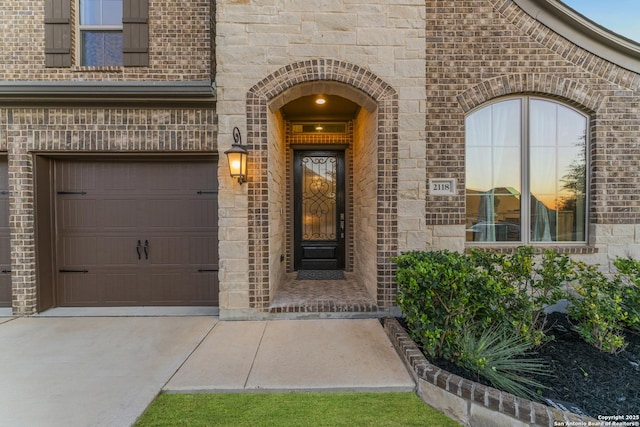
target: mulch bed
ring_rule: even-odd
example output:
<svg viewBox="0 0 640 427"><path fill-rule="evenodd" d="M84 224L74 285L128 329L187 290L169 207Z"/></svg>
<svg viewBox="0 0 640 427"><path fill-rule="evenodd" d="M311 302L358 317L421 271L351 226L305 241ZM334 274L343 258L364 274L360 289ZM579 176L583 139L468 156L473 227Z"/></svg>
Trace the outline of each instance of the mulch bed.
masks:
<svg viewBox="0 0 640 427"><path fill-rule="evenodd" d="M632 332L626 333L627 348L615 355L600 351L584 342L576 332L565 314L555 313L548 317L548 324L552 325L549 334L556 336L554 340L542 346L534 357L544 359L549 366L549 376L536 379L551 388L543 391L543 397L562 403L567 407L577 406L580 410L573 410L595 418L599 415L636 415L640 413L640 335ZM431 363L457 375L487 385L491 385L476 375L446 360L430 360Z"/></svg>

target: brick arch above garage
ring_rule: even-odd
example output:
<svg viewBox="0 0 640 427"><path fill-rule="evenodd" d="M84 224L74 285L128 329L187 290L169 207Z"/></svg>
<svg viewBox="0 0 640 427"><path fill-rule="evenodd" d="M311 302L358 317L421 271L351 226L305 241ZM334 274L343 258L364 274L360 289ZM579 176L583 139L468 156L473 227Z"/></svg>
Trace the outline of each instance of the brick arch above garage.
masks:
<svg viewBox="0 0 640 427"><path fill-rule="evenodd" d="M267 310L270 300L269 277L270 256L268 243L269 233L268 183L268 116L270 107L275 110L288 101L285 94L296 98L306 91L322 87L329 93L340 85L340 94L348 97L368 109L377 111L377 134L378 202L377 222L380 233L377 242L377 293L378 304L387 307L391 306L394 292L394 269L390 257L397 254L397 194L398 140L398 95L394 88L365 68L347 62L328 59L314 59L290 64L277 70L257 83L248 91L246 101L247 145L250 152L249 171L252 178L248 184L249 234L249 261L251 274L249 278L249 303L252 308Z"/></svg>

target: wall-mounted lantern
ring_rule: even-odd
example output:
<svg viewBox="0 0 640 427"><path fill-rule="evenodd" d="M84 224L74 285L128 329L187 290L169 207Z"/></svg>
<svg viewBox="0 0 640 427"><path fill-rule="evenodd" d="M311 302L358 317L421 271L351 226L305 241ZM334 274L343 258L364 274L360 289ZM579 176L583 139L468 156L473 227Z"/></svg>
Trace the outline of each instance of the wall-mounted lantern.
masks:
<svg viewBox="0 0 640 427"><path fill-rule="evenodd" d="M227 155L231 177L236 178L240 184L241 184L247 181L247 162L248 152L246 148L241 145L241 137L239 128L234 126L233 133L234 142L230 149L224 152Z"/></svg>

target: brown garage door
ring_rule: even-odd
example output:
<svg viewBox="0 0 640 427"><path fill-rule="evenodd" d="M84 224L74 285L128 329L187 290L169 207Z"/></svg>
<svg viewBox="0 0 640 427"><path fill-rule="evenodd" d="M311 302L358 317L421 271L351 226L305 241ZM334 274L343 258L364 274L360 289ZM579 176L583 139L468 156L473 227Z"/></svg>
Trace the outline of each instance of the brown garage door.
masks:
<svg viewBox="0 0 640 427"><path fill-rule="evenodd" d="M56 165L55 191L56 195L58 301L60 306L201 305L218 305L217 167L214 161L155 162L131 161L108 162L102 161L59 161Z"/></svg>
<svg viewBox="0 0 640 427"><path fill-rule="evenodd" d="M11 307L11 268L9 220L9 199L7 161L6 157L0 159L0 307Z"/></svg>

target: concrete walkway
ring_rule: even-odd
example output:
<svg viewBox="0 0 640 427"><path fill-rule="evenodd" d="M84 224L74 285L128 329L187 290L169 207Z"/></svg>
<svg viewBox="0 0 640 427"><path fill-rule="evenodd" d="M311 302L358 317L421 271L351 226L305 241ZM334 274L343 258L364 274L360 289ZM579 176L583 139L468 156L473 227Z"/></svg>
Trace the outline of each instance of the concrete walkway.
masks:
<svg viewBox="0 0 640 427"><path fill-rule="evenodd" d="M415 387L414 383L390 342L379 321L375 319L345 320L328 320L269 321L251 322L219 322L206 339L164 388L165 392L248 392L271 391L412 391Z"/></svg>
<svg viewBox="0 0 640 427"><path fill-rule="evenodd" d="M415 385L377 320L323 320L240 322L220 322L214 316L194 317L52 317L0 318L0 426L19 427L130 426L162 389L168 392L191 392L326 391L341 390L364 391L412 391Z"/></svg>

